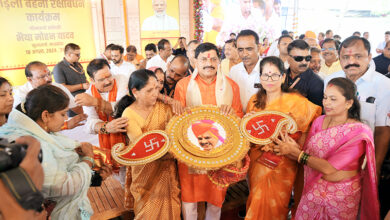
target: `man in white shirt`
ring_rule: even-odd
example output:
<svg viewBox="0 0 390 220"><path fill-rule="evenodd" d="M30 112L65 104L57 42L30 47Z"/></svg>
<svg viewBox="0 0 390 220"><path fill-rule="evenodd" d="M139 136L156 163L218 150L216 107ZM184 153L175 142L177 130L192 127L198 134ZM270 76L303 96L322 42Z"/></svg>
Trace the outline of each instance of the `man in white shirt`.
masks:
<svg viewBox="0 0 390 220"><path fill-rule="evenodd" d="M259 38L256 32L249 30L242 30L237 37L237 48L240 59L241 58L242 62L232 67L228 76L237 83L239 87L240 91L240 97L244 113L246 112L246 108L250 98L257 93L260 83L260 69L259 65L260 61L259 52Z"/></svg>
<svg viewBox="0 0 390 220"><path fill-rule="evenodd" d="M128 62L124 61L123 57L124 49L122 46L118 45L113 45L111 48L111 56L112 62L110 63L111 73L114 75L122 75L126 77L128 82L128 80L132 72L136 70L136 67L132 64Z"/></svg>
<svg viewBox="0 0 390 220"><path fill-rule="evenodd" d="M286 69L290 68L289 67L288 59L289 55L287 50L288 46L293 40L293 38L289 35L282 35L277 42L278 42L277 47L279 51L279 57L284 63L285 70Z"/></svg>
<svg viewBox="0 0 390 220"><path fill-rule="evenodd" d="M387 42L390 41L390 31L386 31L385 34L385 40L383 42L379 43L376 49L376 52L379 54L383 53L383 49L385 48Z"/></svg>
<svg viewBox="0 0 390 220"><path fill-rule="evenodd" d="M217 36L216 41L218 46L223 46L225 41L229 40L230 36L229 37L230 33L237 33L245 29L249 29L255 31L259 35L264 35L263 27L265 23L263 15L259 9L253 7L253 3L252 0L239 0L239 7L232 8L232 10L229 14L229 16L226 16L220 31Z"/></svg>
<svg viewBox="0 0 390 220"><path fill-rule="evenodd" d="M116 103L124 96L128 95L128 88L126 78L124 75L115 75L111 74L109 65L107 61L103 59L93 59L86 68L91 81L91 87L84 93L76 95L75 100L77 104L83 106L84 111L88 116L88 118L85 126L88 132L92 134L98 134L99 138L99 144L100 148L105 149L107 153L111 153L111 147L117 143L124 143L125 141L120 133L122 132L126 132L128 118L119 118L115 119L111 116L114 111ZM125 175L125 169L121 167L119 174L119 180L122 185L124 185Z"/></svg>
<svg viewBox="0 0 390 220"><path fill-rule="evenodd" d="M147 62L146 69L148 69L151 67L160 67L165 72L167 68L167 63L173 58L172 53L172 49L171 45L169 41L165 39L161 39L158 43L157 45L159 53L159 54L153 57Z"/></svg>
<svg viewBox="0 0 390 220"><path fill-rule="evenodd" d="M167 3L166 0L152 0L152 4L153 8L155 14L154 15L147 18L143 21L142 27L142 31L162 31L175 30L179 30L179 26L177 20L174 18L166 14Z"/></svg>
<svg viewBox="0 0 390 220"><path fill-rule="evenodd" d="M99 58L106 59L109 63L111 60L111 47L115 45L116 44L110 44L106 46L105 51L98 56L96 57Z"/></svg>
<svg viewBox="0 0 390 220"><path fill-rule="evenodd" d="M389 119L387 115L390 109L390 79L375 71L375 68L370 64L371 56L369 42L365 39L360 37L352 36L343 41L339 49L340 63L342 67L342 71L336 72L325 79L325 86L332 78L341 77L345 77L355 82L361 107L361 118L363 122L369 125L374 132L375 150L376 164L378 176L379 176L381 166L389 146L390 134Z"/></svg>
<svg viewBox="0 0 390 220"><path fill-rule="evenodd" d="M46 64L39 61L33 61L28 64L25 69L25 73L27 81L24 85L20 86L15 90L14 97L14 107L15 107L25 100L28 93L32 90L40 86L50 84L59 88L63 90L68 96L70 101L69 104L69 108L77 114L79 114L67 121L67 125L68 129L73 129L73 128L81 125L80 122L86 119L86 115L83 113L83 109L76 105L75 101L73 96L67 88L61 84L52 81L52 74L49 70Z"/></svg>

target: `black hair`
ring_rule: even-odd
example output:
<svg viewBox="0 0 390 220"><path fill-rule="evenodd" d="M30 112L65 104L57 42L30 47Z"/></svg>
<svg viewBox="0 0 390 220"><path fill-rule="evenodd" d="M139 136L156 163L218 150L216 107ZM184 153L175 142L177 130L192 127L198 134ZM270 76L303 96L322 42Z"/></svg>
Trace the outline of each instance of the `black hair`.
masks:
<svg viewBox="0 0 390 220"><path fill-rule="evenodd" d="M27 94L26 99L24 103L24 107L22 109L22 104L20 104L15 108L23 113L36 122L37 120L41 119L42 112L46 110L50 113L55 113L55 112L63 110L68 107L69 103L69 98L67 94L61 89L55 86L49 84L47 85L43 85L36 88L32 90Z"/></svg>
<svg viewBox="0 0 390 220"><path fill-rule="evenodd" d="M66 54L71 50L80 50L80 46L76 44L72 43L69 43L65 46L64 50L64 54Z"/></svg>
<svg viewBox="0 0 390 220"><path fill-rule="evenodd" d="M94 74L98 71L102 69L106 66L108 66L109 69L110 67L110 66L107 60L99 58L93 60L88 64L87 68L87 72L90 78L94 79Z"/></svg>
<svg viewBox="0 0 390 220"><path fill-rule="evenodd" d="M164 50L165 44L170 42L166 39L162 39L158 42L157 46L159 51L162 50Z"/></svg>
<svg viewBox="0 0 390 220"><path fill-rule="evenodd" d="M122 114L124 110L134 102L136 101L136 100L133 93L132 94L132 89L140 90L145 87L148 82L149 78L152 77L157 78L154 72L150 70L145 69L141 69L133 72L130 77L128 83L128 88L129 94L122 97L118 103L116 104L114 112L114 118L118 118L122 117Z"/></svg>
<svg viewBox="0 0 390 220"><path fill-rule="evenodd" d="M253 36L255 38L255 42L258 46L259 42L259 38L258 34L254 31L249 29L244 30L240 31L236 38L237 42L240 37L249 36Z"/></svg>
<svg viewBox="0 0 390 220"><path fill-rule="evenodd" d="M5 83L9 84L10 85L12 84L5 78L0 76L0 87Z"/></svg>
<svg viewBox="0 0 390 220"><path fill-rule="evenodd" d="M333 31L329 29L329 30L326 31L326 34L330 34L332 31L333 33Z"/></svg>
<svg viewBox="0 0 390 220"><path fill-rule="evenodd" d="M283 30L281 33L281 35L289 35L289 32L287 30Z"/></svg>
<svg viewBox="0 0 390 220"><path fill-rule="evenodd" d="M348 109L348 118L353 119L360 121L361 121L360 116L360 104L357 97L357 88L354 82L347 78L341 77L337 77L339 78L334 78L328 82L328 86L333 85L337 87L341 93L346 99L347 101L349 100L353 100L353 104L352 104L351 108Z"/></svg>
<svg viewBox="0 0 390 220"><path fill-rule="evenodd" d="M327 43L333 42L335 46L337 51L339 50L339 47L340 45L338 41L332 38L326 38L322 43L321 47L323 47L324 44Z"/></svg>
<svg viewBox="0 0 390 220"><path fill-rule="evenodd" d="M278 45L279 45L282 39L285 38L290 38L291 40L295 40L289 35L283 35L279 37L278 41Z"/></svg>
<svg viewBox="0 0 390 220"><path fill-rule="evenodd" d="M340 38L341 40L341 36L336 34L336 35L333 36L333 38Z"/></svg>
<svg viewBox="0 0 390 220"><path fill-rule="evenodd" d="M28 63L26 67L25 68L25 76L27 77L31 77L33 76L31 72L32 65L33 66L42 66L42 65L46 66L47 65L42 62L38 61L33 61L29 63Z"/></svg>
<svg viewBox="0 0 390 220"><path fill-rule="evenodd" d="M126 52L132 52L137 54L137 49L134 45L130 45L126 48Z"/></svg>
<svg viewBox="0 0 390 220"><path fill-rule="evenodd" d="M189 41L189 43L187 45L188 48L191 44L199 44L201 43L197 40L193 40Z"/></svg>
<svg viewBox="0 0 390 220"><path fill-rule="evenodd" d="M225 40L225 45L228 44L233 43L233 45L236 49L237 47L236 40L234 39L230 39L226 41Z"/></svg>
<svg viewBox="0 0 390 220"><path fill-rule="evenodd" d="M385 34L386 35L390 35L390 31L386 31Z"/></svg>
<svg viewBox="0 0 390 220"><path fill-rule="evenodd" d="M321 50L316 47L311 47L310 49L310 53L314 53L312 52L316 53L319 53L320 55L321 51Z"/></svg>
<svg viewBox="0 0 390 220"><path fill-rule="evenodd" d="M111 46L111 48L112 52L114 50L119 50L120 54L123 54L124 50L124 48L122 46L118 45L115 45Z"/></svg>
<svg viewBox="0 0 390 220"><path fill-rule="evenodd" d="M290 43L287 48L288 54L290 54L291 50L294 50L292 49L297 48L301 50L309 50L310 48L309 44L306 41L298 39L299 40L295 40Z"/></svg>
<svg viewBox="0 0 390 220"><path fill-rule="evenodd" d="M218 49L215 44L214 44L207 42L206 43L202 43L199 45L198 46L195 51L195 58L197 59L200 53L203 53L207 51L214 50L216 51L218 58L220 58L220 54Z"/></svg>
<svg viewBox="0 0 390 220"><path fill-rule="evenodd" d="M233 32L229 34L229 36L233 35L236 36L236 33Z"/></svg>
<svg viewBox="0 0 390 220"><path fill-rule="evenodd" d="M111 50L112 46L116 45L112 43L108 45L107 45L105 49L106 50L104 51Z"/></svg>
<svg viewBox="0 0 390 220"><path fill-rule="evenodd" d="M155 44L151 43L147 44L145 47L145 51L151 51L152 50L155 54L157 52L157 48Z"/></svg>
<svg viewBox="0 0 390 220"><path fill-rule="evenodd" d="M263 73L263 69L266 64L270 64L278 68L282 77L286 72L286 71L284 67L284 62L278 57L274 56L270 56L262 59L260 63L260 77ZM267 95L265 90L262 86L261 83L258 91L256 95L255 106L256 108L263 109L265 108L266 104ZM287 82L287 80L284 82L281 87L282 91L283 92L290 92Z"/></svg>
<svg viewBox="0 0 390 220"><path fill-rule="evenodd" d="M369 41L366 39L362 37L355 36L351 36L347 38L341 43L341 44L338 51L339 54L339 56L342 48L347 48L354 45L359 41L363 41L362 42L364 46L369 55L370 53L371 47Z"/></svg>
<svg viewBox="0 0 390 220"><path fill-rule="evenodd" d="M361 34L359 31L356 31L352 34L355 35L355 34L359 35L360 38Z"/></svg>
<svg viewBox="0 0 390 220"><path fill-rule="evenodd" d="M301 40L305 39L305 34L301 34L300 36L299 34L299 39Z"/></svg>
<svg viewBox="0 0 390 220"><path fill-rule="evenodd" d="M320 35L324 37L325 37L325 34L323 32L319 32L318 34L320 37Z"/></svg>

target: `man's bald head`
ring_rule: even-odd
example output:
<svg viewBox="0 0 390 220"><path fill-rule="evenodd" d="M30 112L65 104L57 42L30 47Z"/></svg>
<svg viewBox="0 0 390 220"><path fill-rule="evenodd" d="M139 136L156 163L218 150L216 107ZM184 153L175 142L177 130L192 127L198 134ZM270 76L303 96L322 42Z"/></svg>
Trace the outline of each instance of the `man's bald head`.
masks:
<svg viewBox="0 0 390 220"><path fill-rule="evenodd" d="M186 76L189 66L189 62L187 58L183 55L178 55L174 57L173 60L168 63L167 67L166 76L166 80L167 84L172 86L176 84L179 80Z"/></svg>

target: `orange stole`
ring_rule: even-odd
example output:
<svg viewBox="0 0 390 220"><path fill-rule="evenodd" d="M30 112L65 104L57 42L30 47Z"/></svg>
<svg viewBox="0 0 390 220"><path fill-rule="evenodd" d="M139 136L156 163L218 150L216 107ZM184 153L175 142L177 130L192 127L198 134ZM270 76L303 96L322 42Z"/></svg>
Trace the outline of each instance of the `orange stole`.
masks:
<svg viewBox="0 0 390 220"><path fill-rule="evenodd" d="M111 164L112 164L111 157L111 147L117 143L126 143L126 141L125 137L122 133L100 134L99 132L99 142L100 148L107 150L107 161ZM115 102L117 97L118 88L117 87L116 80L114 80L114 84L112 89L109 93L108 100L110 102ZM100 119L105 122L109 122L113 120L114 118L110 115L108 115L101 111L97 108L95 108L96 112L98 113L99 119ZM91 87L91 92L93 97L100 99L102 99L101 95L100 94L96 88L94 84Z"/></svg>
<svg viewBox="0 0 390 220"><path fill-rule="evenodd" d="M287 219L288 210L288 204L290 200L291 193L296 176L297 170L297 162L286 157L281 157L281 161L275 169L271 169L262 164L257 161L264 151L262 151L262 145L252 145L249 153L251 161L248 173L250 192L247 203L247 209L246 220L255 220L259 219L266 220L278 220ZM298 134L292 135L295 140L299 139L302 133L308 132L312 121L321 114L321 107L313 104L301 95L293 93L285 93L280 99L267 104L264 110L274 110L283 112L292 116L295 120L298 126ZM247 111L263 111L255 107L254 102L256 95L249 100Z"/></svg>
<svg viewBox="0 0 390 220"><path fill-rule="evenodd" d="M205 201L221 208L225 197L227 188L222 189L210 181L207 174L191 174L187 165L179 162L178 167L181 190L181 201L194 203L195 202L201 202ZM199 76L195 79L197 82L201 93L202 103L205 104L217 105L215 95L215 87L216 83L215 79L211 84L206 83ZM186 94L191 75L177 82L175 90L174 98L180 101L183 106L186 106ZM228 81L232 87L234 96L233 98L232 107L237 115L241 118L243 114L241 103L239 96L239 89L236 83L229 78Z"/></svg>

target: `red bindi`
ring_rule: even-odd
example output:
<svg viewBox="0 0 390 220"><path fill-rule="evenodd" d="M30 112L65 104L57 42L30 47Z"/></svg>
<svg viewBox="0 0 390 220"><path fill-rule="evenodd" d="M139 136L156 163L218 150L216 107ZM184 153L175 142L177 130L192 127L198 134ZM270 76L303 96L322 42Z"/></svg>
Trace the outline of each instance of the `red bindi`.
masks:
<svg viewBox="0 0 390 220"><path fill-rule="evenodd" d="M210 53L208 53L207 57L210 58Z"/></svg>

